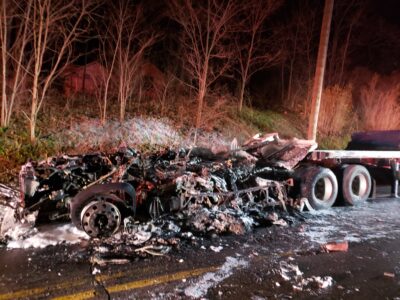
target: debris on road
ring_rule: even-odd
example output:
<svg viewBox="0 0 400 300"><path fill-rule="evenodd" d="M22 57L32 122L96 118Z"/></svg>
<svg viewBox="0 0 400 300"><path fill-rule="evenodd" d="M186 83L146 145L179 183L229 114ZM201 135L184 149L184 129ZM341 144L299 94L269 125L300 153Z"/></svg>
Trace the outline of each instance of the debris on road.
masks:
<svg viewBox="0 0 400 300"><path fill-rule="evenodd" d="M326 244L322 246L325 251L330 252L347 252L348 250L348 241L344 241L342 242L331 242Z"/></svg>
<svg viewBox="0 0 400 300"><path fill-rule="evenodd" d="M281 261L280 264L280 276L286 281L293 280L291 279L297 280L301 279L301 277L303 274L303 272L301 272L298 266L287 262L285 261Z"/></svg>
<svg viewBox="0 0 400 300"><path fill-rule="evenodd" d="M395 277L395 274L390 272L384 272L384 276L386 277L393 278Z"/></svg>
<svg viewBox="0 0 400 300"><path fill-rule="evenodd" d="M304 273L300 270L298 266L292 263L285 261L281 261L279 264L279 270L276 271L281 277L285 281L290 282L294 291L304 291L305 288L310 289L314 288L321 289L325 289L332 286L334 282L332 276L312 276L308 278L304 278ZM278 284L277 286L280 286L279 281Z"/></svg>
<svg viewBox="0 0 400 300"><path fill-rule="evenodd" d="M213 251L218 253L224 248L221 246L212 246L211 244L210 249Z"/></svg>
<svg viewBox="0 0 400 300"><path fill-rule="evenodd" d="M312 277L305 279L302 281L304 286L309 286L314 284L316 287L317 288L321 289L325 289L332 286L333 284L333 278L330 276L323 276L325 277L317 276L312 276Z"/></svg>

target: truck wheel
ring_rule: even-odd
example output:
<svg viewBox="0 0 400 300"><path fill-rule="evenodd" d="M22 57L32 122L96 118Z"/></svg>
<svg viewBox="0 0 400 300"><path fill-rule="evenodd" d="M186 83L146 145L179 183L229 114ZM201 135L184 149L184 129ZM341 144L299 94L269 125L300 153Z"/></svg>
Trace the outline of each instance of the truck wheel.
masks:
<svg viewBox="0 0 400 300"><path fill-rule="evenodd" d="M134 188L129 183L108 183L110 184L95 185L79 193L72 199L70 207L71 221L78 229L83 230L92 237L99 237L110 236L118 230L122 220L121 212L130 211L131 214L134 214L136 209L136 201ZM111 192L121 191L129 197L130 203L124 201Z"/></svg>
<svg viewBox="0 0 400 300"><path fill-rule="evenodd" d="M82 229L90 236L93 237L108 237L117 232L120 226L122 217L120 209L114 204L123 201L116 196L111 194L105 195L100 194L93 197L90 202L82 209L80 217Z"/></svg>
<svg viewBox="0 0 400 300"><path fill-rule="evenodd" d="M371 192L372 183L371 182L371 177L368 170L364 166L358 165L350 165L345 168L343 172L342 189L342 195L344 200L346 204L353 206L361 203L365 201L369 196Z"/></svg>
<svg viewBox="0 0 400 300"><path fill-rule="evenodd" d="M309 167L303 174L303 178L300 184L301 190L301 196L307 198L310 204L314 209L318 210L330 208L334 203L336 199L338 192L338 185L336 177L334 173L330 169L319 167Z"/></svg>

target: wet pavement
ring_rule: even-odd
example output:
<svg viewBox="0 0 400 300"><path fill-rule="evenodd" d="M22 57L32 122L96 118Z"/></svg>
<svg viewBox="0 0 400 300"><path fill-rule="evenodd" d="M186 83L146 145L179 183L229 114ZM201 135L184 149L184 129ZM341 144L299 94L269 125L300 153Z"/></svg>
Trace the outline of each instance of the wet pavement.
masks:
<svg viewBox="0 0 400 300"><path fill-rule="evenodd" d="M127 263L117 258L111 263L101 264L93 258L89 242L85 241L78 245L64 245L52 246L42 249L12 249L0 248L0 299L45 299L49 298L64 299L186 299L197 298L220 299L400 299L400 199L378 199L370 201L359 207L335 207L330 210L316 213L304 213L305 221L297 222L292 226L276 226L260 228L249 234L216 236L209 238L199 238L189 243L183 243L165 256L134 259ZM320 245L331 241L349 241L348 252L325 253Z"/></svg>

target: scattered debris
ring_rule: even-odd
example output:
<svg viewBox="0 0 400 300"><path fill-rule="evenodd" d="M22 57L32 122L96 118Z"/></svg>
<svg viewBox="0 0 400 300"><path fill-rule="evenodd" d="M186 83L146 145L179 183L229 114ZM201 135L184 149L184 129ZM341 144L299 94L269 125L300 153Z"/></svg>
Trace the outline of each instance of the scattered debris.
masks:
<svg viewBox="0 0 400 300"><path fill-rule="evenodd" d="M148 245L134 250L136 252L141 252L149 254L155 256L162 256L169 251L169 249L168 247Z"/></svg>
<svg viewBox="0 0 400 300"><path fill-rule="evenodd" d="M303 274L297 265L291 264L285 261L281 261L280 264L280 274L282 278L286 281L292 280L293 279L297 280L300 279Z"/></svg>
<svg viewBox="0 0 400 300"><path fill-rule="evenodd" d="M285 220L281 219L277 220L273 222L271 222L275 225L284 226L288 226L288 224Z"/></svg>
<svg viewBox="0 0 400 300"><path fill-rule="evenodd" d="M300 271L299 267L297 265L290 263L286 261L281 261L279 265L280 270L278 272L283 280L290 282L294 291L302 291L306 288L310 288L325 289L332 286L334 282L332 276L323 276L325 277L318 276L314 276L307 278L303 277L304 273Z"/></svg>
<svg viewBox="0 0 400 300"><path fill-rule="evenodd" d="M331 242L326 244L322 246L325 251L330 252L347 252L348 250L348 241L344 241L342 242Z"/></svg>
<svg viewBox="0 0 400 300"><path fill-rule="evenodd" d="M129 259L117 258L103 258L98 255L92 255L90 258L90 262L92 265L105 266L110 264L114 264L118 265L125 264L129 263L131 261Z"/></svg>
<svg viewBox="0 0 400 300"><path fill-rule="evenodd" d="M326 276L322 277L318 276L313 276L302 281L303 285L304 286L315 285L315 287L321 289L325 289L332 286L333 284L333 278L330 276Z"/></svg>
<svg viewBox="0 0 400 300"><path fill-rule="evenodd" d="M214 246L211 245L210 248L212 251L219 253L223 248L222 246L216 246L218 247Z"/></svg>
<svg viewBox="0 0 400 300"><path fill-rule="evenodd" d="M384 276L387 277L394 278L395 276L395 274L390 272L384 272Z"/></svg>

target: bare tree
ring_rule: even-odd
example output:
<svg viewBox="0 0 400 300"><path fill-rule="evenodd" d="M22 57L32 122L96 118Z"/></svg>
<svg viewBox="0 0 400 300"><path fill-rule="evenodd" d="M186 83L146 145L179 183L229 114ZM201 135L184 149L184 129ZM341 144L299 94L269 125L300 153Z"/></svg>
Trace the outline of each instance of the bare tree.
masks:
<svg viewBox="0 0 400 300"><path fill-rule="evenodd" d="M222 75L227 71L233 57L233 50L228 48L232 43L231 28L232 22L240 9L238 1L226 0L227 1L210 0L204 1L184 0L172 0L170 3L170 15L181 27L182 33L180 43L183 53L184 67L188 76L185 83L191 87L196 91L197 109L195 125L198 129L202 124L202 116L205 100L210 86Z"/></svg>
<svg viewBox="0 0 400 300"><path fill-rule="evenodd" d="M102 64L105 68L105 72L102 77L102 81L101 88L97 92L97 99L100 111L100 122L104 125L107 117L107 113L108 101L111 96L110 93L113 73L115 68L118 53L115 48L116 46L120 44L120 39L122 39L122 33L118 34L112 39L111 38L114 34L113 30L115 25L110 23L110 24L107 28L105 33L99 33L99 37L100 47L99 46L100 58Z"/></svg>
<svg viewBox="0 0 400 300"><path fill-rule="evenodd" d="M129 1L119 2L118 13L113 23L116 24L117 36L121 35L121 38L117 38L116 50L117 52L118 99L120 104L120 121L124 121L126 108L128 100L133 94L139 83L138 76L140 66L143 62L143 58L146 50L154 43L157 38L157 36L149 32L148 28L144 25L143 7L140 5L130 7Z"/></svg>
<svg viewBox="0 0 400 300"><path fill-rule="evenodd" d="M313 73L315 69L314 54L315 39L317 38L316 21L316 12L319 7L314 4L310 4L309 1L304 1L298 0L295 5L292 12L288 13L288 18L283 23L273 24L275 35L274 42L280 47L281 55L280 61L281 63L281 96L282 102L285 102L287 109L296 110L300 109L304 111L308 99L310 99L311 89L308 83L312 81Z"/></svg>
<svg viewBox="0 0 400 300"><path fill-rule="evenodd" d="M5 127L9 125L17 97L26 92L26 81L30 64L33 60L25 55L26 47L31 37L31 31L27 19L30 15L31 0L27 2L27 9L12 0L3 0L0 5L1 14L0 23L0 32L1 64L2 68L1 77L1 111L0 126ZM10 34L12 30L14 33L11 39ZM12 27L12 23L18 24Z"/></svg>
<svg viewBox="0 0 400 300"><path fill-rule="evenodd" d="M174 74L170 73L166 73L165 80L161 81L159 85L155 86L156 90L156 93L161 104L160 114L163 116L165 112L168 93L176 78Z"/></svg>
<svg viewBox="0 0 400 300"><path fill-rule="evenodd" d="M109 17L106 33L100 34L101 45L100 54L103 63L106 67L107 73L104 84L104 90L101 96L100 106L101 112L101 120L104 124L107 114L107 110L108 100L113 94L117 96L119 104L119 118L121 122L125 119L126 108L128 101L132 96L140 83L139 73L145 52L155 41L158 38L148 30L144 23L143 7L140 5L134 5L129 1L119 1L111 6L111 13Z"/></svg>
<svg viewBox="0 0 400 300"><path fill-rule="evenodd" d="M326 80L328 85L340 84L340 85L344 83L343 76L346 60L351 47L354 43L351 38L354 33L354 31L357 27L361 17L365 9L364 3L359 0L350 0L342 3L338 2L334 12L332 26L332 45L328 54L328 58L329 64L327 68L327 78Z"/></svg>
<svg viewBox="0 0 400 300"><path fill-rule="evenodd" d="M9 106L7 102L7 96L6 92L7 84L7 52L8 46L9 24L9 14L8 16L9 2L7 1L2 1L0 4L1 13L0 24L0 31L1 53L1 61L2 65L1 72L1 100L2 98L1 105L1 116L0 125L4 127L7 125L6 118L7 120L7 115L9 111Z"/></svg>
<svg viewBox="0 0 400 300"><path fill-rule="evenodd" d="M65 65L72 60L72 44L80 38L86 32L81 26L83 21L90 13L94 6L95 1L89 2L84 0L78 1L33 0L30 7L31 14L28 20L30 27L33 31L32 37L32 51L33 65L32 69L31 106L31 111L28 117L30 125L30 138L33 143L36 137L35 132L38 115L40 109L46 97L46 95L52 83L59 75Z"/></svg>
<svg viewBox="0 0 400 300"><path fill-rule="evenodd" d="M282 1L270 0L253 0L245 3L242 13L244 17L241 23L240 30L242 34L236 34L235 43L238 56L238 72L240 76L240 80L239 103L238 107L240 112L242 110L245 90L246 86L254 73L271 65L277 62L280 53L271 49L271 44L267 43L268 38L266 38L267 34L263 28L264 22L277 8L281 6Z"/></svg>

